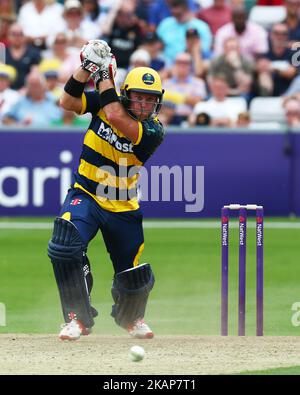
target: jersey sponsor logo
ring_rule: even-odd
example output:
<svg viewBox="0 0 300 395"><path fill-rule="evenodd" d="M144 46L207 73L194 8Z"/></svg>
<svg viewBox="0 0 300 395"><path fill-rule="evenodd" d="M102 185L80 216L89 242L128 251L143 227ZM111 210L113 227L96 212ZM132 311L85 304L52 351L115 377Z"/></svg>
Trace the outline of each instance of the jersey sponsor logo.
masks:
<svg viewBox="0 0 300 395"><path fill-rule="evenodd" d="M80 205L82 201L82 199L75 198L77 199L73 199L70 204L71 205L73 206Z"/></svg>
<svg viewBox="0 0 300 395"><path fill-rule="evenodd" d="M147 73L142 76L142 81L147 85L152 85L154 82L155 81L153 75L149 73Z"/></svg>
<svg viewBox="0 0 300 395"><path fill-rule="evenodd" d="M102 121L98 130L97 134L104 140L114 147L119 151L125 153L133 153L133 147L132 143L128 142L121 142L119 138L116 133L112 132L114 131Z"/></svg>

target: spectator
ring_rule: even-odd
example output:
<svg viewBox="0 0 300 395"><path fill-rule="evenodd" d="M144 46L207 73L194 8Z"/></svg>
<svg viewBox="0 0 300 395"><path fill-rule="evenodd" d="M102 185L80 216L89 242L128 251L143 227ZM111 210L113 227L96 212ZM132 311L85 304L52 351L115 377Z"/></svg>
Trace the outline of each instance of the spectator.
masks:
<svg viewBox="0 0 300 395"><path fill-rule="evenodd" d="M51 121L51 126L60 126L58 127L66 126L77 127L77 126L82 128L83 127L87 128L89 125L91 120L89 114L78 116L72 111L69 111L62 109L62 114L61 118L58 118Z"/></svg>
<svg viewBox="0 0 300 395"><path fill-rule="evenodd" d="M299 41L300 35L300 0L285 0L284 3L286 10L286 18L284 22L285 22L288 27L289 39L289 44L291 47L294 43Z"/></svg>
<svg viewBox="0 0 300 395"><path fill-rule="evenodd" d="M176 115L181 121L185 121L192 112L194 105L206 97L206 88L203 80L194 76L192 73L192 58L190 54L186 53L181 53L176 56L175 62L172 68L172 75L170 79L165 80L164 87L166 91L166 95L172 102L172 96L175 103L177 103L176 111Z"/></svg>
<svg viewBox="0 0 300 395"><path fill-rule="evenodd" d="M16 16L12 14L13 15L5 14L0 14L0 43L4 44L5 46L9 45L9 41L8 36L9 29L12 23L16 21Z"/></svg>
<svg viewBox="0 0 300 395"><path fill-rule="evenodd" d="M284 0L257 0L256 3L256 5L261 6L280 6L284 4Z"/></svg>
<svg viewBox="0 0 300 395"><path fill-rule="evenodd" d="M40 58L39 50L31 46L26 43L26 39L24 35L22 27L18 23L13 23L9 29L8 36L8 40L9 44L6 48L5 57L6 55L6 63L14 67L17 71L17 76L15 80L10 87L13 89L20 89L24 86L26 77L29 72L34 65L38 65L40 62L41 56Z"/></svg>
<svg viewBox="0 0 300 395"><path fill-rule="evenodd" d="M108 7L103 7L103 2L101 1L100 5L102 13L105 13L105 18L103 22L102 31L102 36L106 39L111 34L112 30L117 14L121 7L123 3L123 0L112 0L112 4ZM132 0L129 1L132 2Z"/></svg>
<svg viewBox="0 0 300 395"><path fill-rule="evenodd" d="M199 7L200 9L209 7L213 5L213 0L197 0L198 5L199 4L198 10L199 12ZM235 2L236 0L232 0L231 1L231 3ZM237 1L241 1L239 0L237 0ZM241 0L242 1L244 0Z"/></svg>
<svg viewBox="0 0 300 395"><path fill-rule="evenodd" d="M162 53L163 47L163 43L155 32L148 32L145 36L142 42L142 48L146 50L150 55L151 58L150 67L159 72L163 70L165 67L166 62Z"/></svg>
<svg viewBox="0 0 300 395"><path fill-rule="evenodd" d="M189 125L205 125L221 127L231 127L236 126L239 114L247 111L247 104L245 98L229 98L229 86L226 77L220 74L221 75L209 76L208 81L211 94L211 98L206 101L201 102L195 105L193 113L189 118Z"/></svg>
<svg viewBox="0 0 300 395"><path fill-rule="evenodd" d="M58 60L60 62L59 75L59 81L65 84L69 77L80 65L79 49L75 50L67 46L68 40L66 34L62 32L57 34L54 38L51 48L48 50L43 52L43 58L48 59Z"/></svg>
<svg viewBox="0 0 300 395"><path fill-rule="evenodd" d="M93 39L100 37L101 33L99 26L95 23L90 21L84 20L84 15L83 8L79 0L67 0L64 5L63 16L64 22L63 27L58 31L66 34L68 41L67 45L70 47L80 49L88 40ZM49 46L53 40L54 36L52 35L48 41Z"/></svg>
<svg viewBox="0 0 300 395"><path fill-rule="evenodd" d="M150 5L148 14L149 16L148 20L149 26L151 31L155 31L160 22L166 18L171 16L171 12L170 7L171 0L153 0ZM187 0L188 8L193 12L197 12L199 8L199 6L198 1L192 0Z"/></svg>
<svg viewBox="0 0 300 395"><path fill-rule="evenodd" d="M200 78L204 76L209 69L210 63L207 57L203 58L202 49L202 45L200 37L198 33L197 29L190 28L186 32L186 51L192 56L193 71L195 75Z"/></svg>
<svg viewBox="0 0 300 395"><path fill-rule="evenodd" d="M250 113L249 111L245 111L238 114L238 116L236 126L239 127L246 128L244 127L249 127L251 124L251 118Z"/></svg>
<svg viewBox="0 0 300 395"><path fill-rule="evenodd" d="M46 0L32 0L25 3L20 9L18 19L18 23L21 25L25 35L31 44L35 45L40 49L46 49L46 38L50 35L55 33L63 29L62 8L61 4L54 2L49 2L48 5Z"/></svg>
<svg viewBox="0 0 300 395"><path fill-rule="evenodd" d="M230 37L236 37L238 40L241 54L250 58L253 59L259 54L266 53L268 49L267 33L264 28L257 24L249 21L248 20L247 12L244 6L237 6L232 9L232 22L226 24L217 31L215 38L215 44L214 48L215 52L215 56L219 56L223 54L225 40Z"/></svg>
<svg viewBox="0 0 300 395"><path fill-rule="evenodd" d="M136 2L136 15L138 19L141 31L142 31L143 37L150 29L148 22L149 18L149 11L153 0L135 0Z"/></svg>
<svg viewBox="0 0 300 395"><path fill-rule="evenodd" d="M208 24L214 37L219 28L226 24L231 22L231 6L224 0L214 0L213 5L205 8L200 9L200 11L196 14L197 18L198 18L204 21Z"/></svg>
<svg viewBox="0 0 300 395"><path fill-rule="evenodd" d="M81 0L83 9L83 16L84 14L83 20L86 21L94 23L98 26L99 26L99 32L101 29L101 27L105 13L101 11L100 2L97 0Z"/></svg>
<svg viewBox="0 0 300 395"><path fill-rule="evenodd" d="M299 127L300 125L300 103L297 99L292 97L285 101L284 105L283 105L285 112L286 125L289 127Z"/></svg>
<svg viewBox="0 0 300 395"><path fill-rule="evenodd" d="M23 4L23 0L15 0L16 13L18 14L20 9Z"/></svg>
<svg viewBox="0 0 300 395"><path fill-rule="evenodd" d="M179 126L181 122L180 118L176 117L176 104L171 101L165 100L164 99L159 115L160 121L163 122L164 126L172 125L176 125Z"/></svg>
<svg viewBox="0 0 300 395"><path fill-rule="evenodd" d="M172 16L166 18L158 25L157 32L158 35L164 44L164 55L169 65L173 64L178 53L183 53L186 49L186 31L191 28L197 30L201 41L201 47L203 57L209 57L212 40L212 36L208 25L204 22L196 18L193 12L189 9L187 0L170 0L170 7Z"/></svg>
<svg viewBox="0 0 300 395"><path fill-rule="evenodd" d="M26 126L47 127L55 120L61 118L62 112L60 108L55 103L55 101L51 94L46 93L46 82L43 76L35 70L29 74L26 80L26 95L19 100L3 117L3 124L11 125L14 124Z"/></svg>
<svg viewBox="0 0 300 395"><path fill-rule="evenodd" d="M288 88L290 83L297 73L297 69L292 64L292 58L293 52L288 46L288 29L286 24L282 23L277 23L272 26L270 34L270 48L268 52L260 57L257 61L257 78L256 82L255 93L262 96L279 96L285 93Z"/></svg>
<svg viewBox="0 0 300 395"><path fill-rule="evenodd" d="M97 0L101 2L100 3L101 13L105 13L108 14L114 6L115 4L118 0ZM120 0L122 1L124 0Z"/></svg>
<svg viewBox="0 0 300 395"><path fill-rule="evenodd" d="M251 90L254 72L254 63L241 54L238 41L236 37L228 37L224 43L224 51L223 55L217 57L211 62L210 73L213 75L217 75L223 73L225 76L229 85L229 96L236 96L243 95L248 101Z"/></svg>
<svg viewBox="0 0 300 395"><path fill-rule="evenodd" d="M288 97L293 96L296 97L300 102L300 75L298 74L292 81L288 89L284 94L285 98L290 98Z"/></svg>
<svg viewBox="0 0 300 395"><path fill-rule="evenodd" d="M16 12L14 1L15 0L0 0L0 16L4 16L2 15L9 16L15 16Z"/></svg>
<svg viewBox="0 0 300 395"><path fill-rule="evenodd" d="M39 68L39 70L41 74L45 77L46 85L46 91L51 93L55 99L58 104L58 102L60 97L63 92L63 87L61 83L59 81L59 69L61 64L60 64L59 60L54 60L56 59L50 60L45 59L40 63Z"/></svg>
<svg viewBox="0 0 300 395"><path fill-rule="evenodd" d="M0 64L0 123L1 123L3 115L18 101L19 97L19 93L11 89L10 86L12 82L16 77L16 71L13 67L4 64Z"/></svg>
<svg viewBox="0 0 300 395"><path fill-rule="evenodd" d="M119 68L127 69L129 66L129 59L131 54L138 48L142 41L141 31L138 20L135 14L135 5L133 1L127 1L121 4L117 12L111 31L108 35L108 44L111 48L112 53L116 56L117 62Z"/></svg>
<svg viewBox="0 0 300 395"><path fill-rule="evenodd" d="M137 67L150 67L151 58L149 52L142 48L140 48L133 52L131 56L130 57L130 65L129 69L131 69Z"/></svg>
<svg viewBox="0 0 300 395"><path fill-rule="evenodd" d="M131 69L137 67L149 67L151 60L150 54L145 50L145 49L142 48L135 50L130 57L129 61L129 65L128 69L118 69L116 74L115 81L116 90L120 92L120 88L123 83L126 76L130 70Z"/></svg>

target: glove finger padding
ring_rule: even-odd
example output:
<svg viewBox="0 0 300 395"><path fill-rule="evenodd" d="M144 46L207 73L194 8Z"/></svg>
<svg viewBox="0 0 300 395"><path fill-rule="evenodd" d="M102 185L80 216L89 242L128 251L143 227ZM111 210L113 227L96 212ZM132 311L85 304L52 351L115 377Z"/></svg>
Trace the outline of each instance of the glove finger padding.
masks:
<svg viewBox="0 0 300 395"><path fill-rule="evenodd" d="M89 72L94 73L101 69L102 70L108 67L108 61L107 59L110 54L110 48L106 42L102 40L91 40L83 46L80 53L80 57L82 62L81 67Z"/></svg>
<svg viewBox="0 0 300 395"><path fill-rule="evenodd" d="M100 81L111 79L114 85L114 79L116 75L117 69L117 65L115 56L111 53L105 59L102 66L100 67L98 71L97 71L92 74L92 78L94 81L97 88Z"/></svg>
<svg viewBox="0 0 300 395"><path fill-rule="evenodd" d="M108 45L104 40L90 40L89 43L93 49L96 55L102 58L104 58L108 56L111 52L111 48Z"/></svg>
<svg viewBox="0 0 300 395"><path fill-rule="evenodd" d="M110 76L113 81L116 76L117 70L117 64L115 56L112 53L111 56L112 54L110 62L109 67L108 66Z"/></svg>

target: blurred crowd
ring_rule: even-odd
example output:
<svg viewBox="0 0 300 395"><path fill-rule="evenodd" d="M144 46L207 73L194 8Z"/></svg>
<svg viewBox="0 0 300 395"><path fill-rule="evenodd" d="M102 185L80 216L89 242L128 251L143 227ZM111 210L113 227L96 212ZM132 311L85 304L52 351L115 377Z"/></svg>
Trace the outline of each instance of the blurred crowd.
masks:
<svg viewBox="0 0 300 395"><path fill-rule="evenodd" d="M271 123L282 113L282 122L291 127L300 126L300 0L64 0L0 0L0 124L39 127L71 125L86 125L90 122L88 116L77 116L60 108L58 102L64 85L72 73L80 64L80 49L87 40L99 38L107 41L116 57L118 66L115 86L119 89L128 71L133 67L150 66L160 73L165 91L164 103L159 117L164 124L184 127L203 126L226 127L250 127L255 124L254 108L258 108L270 117L262 119L266 123ZM91 82L86 89L95 89ZM252 10L259 8L257 15Z"/></svg>

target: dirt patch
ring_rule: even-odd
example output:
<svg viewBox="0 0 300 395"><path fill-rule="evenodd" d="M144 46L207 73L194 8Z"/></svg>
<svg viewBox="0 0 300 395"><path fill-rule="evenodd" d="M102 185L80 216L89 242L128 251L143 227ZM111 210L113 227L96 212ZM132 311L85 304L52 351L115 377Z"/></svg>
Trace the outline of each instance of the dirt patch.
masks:
<svg viewBox="0 0 300 395"><path fill-rule="evenodd" d="M151 340L137 340L121 336L92 335L73 342L64 342L59 340L56 335L46 335L2 334L0 338L1 359L0 364L0 374L53 374L57 375L70 374L124 375L129 374L161 375L172 374L181 375L220 374L235 373L248 370L257 370L296 365L300 365L300 337L246 337L242 338L236 337L188 336L158 336ZM130 361L128 355L130 347L136 344L143 346L147 354L142 362L135 363Z"/></svg>

